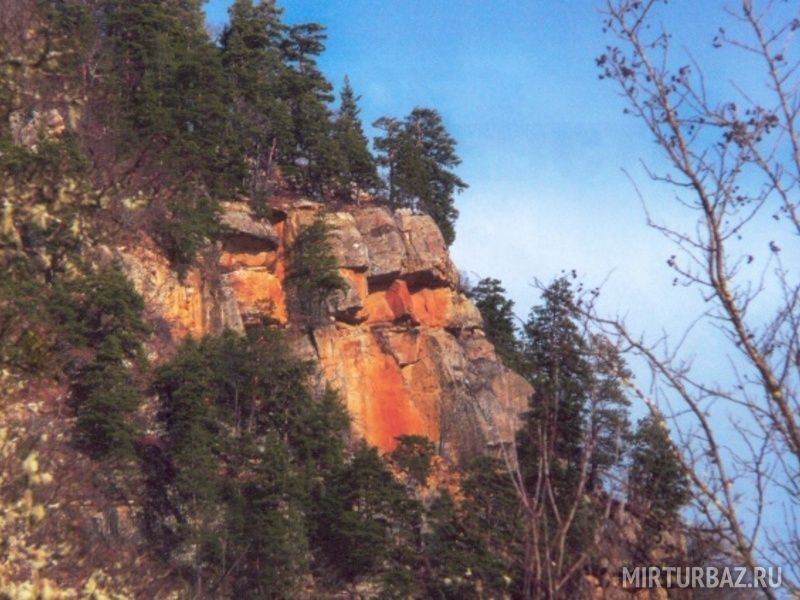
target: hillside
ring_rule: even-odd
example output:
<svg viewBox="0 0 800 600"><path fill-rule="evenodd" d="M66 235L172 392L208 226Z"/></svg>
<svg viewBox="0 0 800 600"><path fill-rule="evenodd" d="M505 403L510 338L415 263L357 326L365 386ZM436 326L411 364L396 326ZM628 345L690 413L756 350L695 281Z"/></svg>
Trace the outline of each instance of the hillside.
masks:
<svg viewBox="0 0 800 600"><path fill-rule="evenodd" d="M456 144L436 109L416 107L404 118L385 117L374 123L381 133L370 147L359 118L358 97L346 79L335 110L333 88L316 65L326 37L319 23L286 24L275 2L234 1L229 23L216 39L205 30L200 3L187 0L21 0L0 5L0 207L0 387L0 598L661 598L664 591L620 590L619 567L635 560L672 560L688 552L677 511L687 502L686 479L662 423L645 419L634 433L627 419L626 365L614 347L583 329L571 280L556 279L521 328L498 280L465 281L448 255L456 230L455 196L468 185L458 177ZM634 482L621 492L616 476Z"/></svg>

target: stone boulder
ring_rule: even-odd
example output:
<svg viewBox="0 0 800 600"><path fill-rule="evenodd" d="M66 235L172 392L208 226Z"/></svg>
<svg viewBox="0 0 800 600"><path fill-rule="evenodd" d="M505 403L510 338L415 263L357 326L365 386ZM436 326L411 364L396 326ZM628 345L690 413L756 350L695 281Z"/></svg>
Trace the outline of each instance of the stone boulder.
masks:
<svg viewBox="0 0 800 600"><path fill-rule="evenodd" d="M395 219L404 243L405 251L402 273L405 278L416 285L434 286L445 285L455 288L458 284L459 278L457 269L450 259L447 246L438 227L429 215L413 214L409 209L401 209L395 212Z"/></svg>
<svg viewBox="0 0 800 600"><path fill-rule="evenodd" d="M245 203L228 203L223 205L223 210L220 221L231 232L231 236L245 245L249 244L254 250L273 249L277 248L279 241L279 236L270 222L266 220L254 218L249 208Z"/></svg>
<svg viewBox="0 0 800 600"><path fill-rule="evenodd" d="M367 272L369 278L376 281L393 279L401 274L406 252L402 237L391 212L385 208L375 206L357 209L353 214L357 228L367 249L369 262Z"/></svg>
<svg viewBox="0 0 800 600"><path fill-rule="evenodd" d="M352 214L347 212L335 212L325 214L325 222L329 225L330 229L328 240L332 253L336 259L339 267L359 271L367 271L369 264L369 253L367 247L357 226L356 220Z"/></svg>

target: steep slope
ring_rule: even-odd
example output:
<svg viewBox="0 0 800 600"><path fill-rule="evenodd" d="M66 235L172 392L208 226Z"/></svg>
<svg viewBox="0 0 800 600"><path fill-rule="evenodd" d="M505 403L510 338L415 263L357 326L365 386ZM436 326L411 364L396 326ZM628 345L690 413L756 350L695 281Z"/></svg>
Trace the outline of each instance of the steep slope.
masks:
<svg viewBox="0 0 800 600"><path fill-rule="evenodd" d="M328 211L318 203L288 200L277 204L270 220L254 218L245 202L226 204L223 221L230 231L223 241L207 250L182 281L151 243L113 249L148 305L151 318L164 324L172 340L230 329L241 331L249 324L268 323L287 328L299 353L318 361L321 384L327 382L340 391L352 417L355 432L384 451L393 449L398 434L420 434L436 441L445 455L460 460L484 451L486 447L511 441L532 390L524 379L503 366L484 336L479 312L458 288L458 275L439 230L429 216L371 205L349 207L340 211ZM324 322L302 325L287 303L287 257L299 232L320 214L330 228L329 241L347 288L333 293L327 300Z"/></svg>

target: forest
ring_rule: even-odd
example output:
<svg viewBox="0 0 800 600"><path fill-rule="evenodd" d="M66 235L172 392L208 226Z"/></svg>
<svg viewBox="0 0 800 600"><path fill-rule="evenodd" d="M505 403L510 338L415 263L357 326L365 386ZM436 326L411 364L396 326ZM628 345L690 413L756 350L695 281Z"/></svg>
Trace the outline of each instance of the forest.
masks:
<svg viewBox="0 0 800 600"><path fill-rule="evenodd" d="M540 299L521 320L500 279L461 277L453 293L474 305L500 368L520 375L533 389L512 441L456 456L443 442L410 431L397 436L388 452L357 436L344 392L320 378L317 361L297 351L296 339L333 325L332 304L348 298L351 283L333 249L337 233L325 216L379 206L390 214L428 215L447 249L457 237L457 196L469 186L459 175L458 145L437 108L415 106L404 116L384 116L371 123L375 138L366 135L356 86L346 77L337 88L317 64L326 50L326 26L317 22L289 24L276 0L233 0L224 28L212 35L200 0L11 0L0 5L0 378L6 412L0 423L0 598L614 598L622 565L796 565L798 476L797 297L793 266L778 264L767 284L738 277L748 254L735 243L756 215L773 210L778 225L797 229L800 94L791 40L799 17L776 24L745 1L737 14L756 36L747 50L765 57L773 99L743 108L708 100L696 69L655 60L670 50L669 36L644 28L662 2L608 1L605 28L617 40L595 61L601 78L615 84L674 168L652 178L679 190L696 220L685 227L651 223L677 247L669 262L679 285L700 288L710 307L704 317L717 324L737 354L735 384L702 381L670 344L649 341L597 307L603 290L587 286L573 270L539 285ZM288 206L314 205L317 216L277 243L288 318L174 337L130 275L131 266L107 248L141 246L164 259L178 286L224 278L213 266L241 234L225 220L232 200L244 206L249 218L286 236ZM66 507L74 496L76 506L123 506L135 516L130 536L92 532L123 528L116 520L89 527ZM760 524L774 489L789 499L784 537L761 540ZM714 401L738 406L737 431L750 445L730 447L711 414ZM747 311L763 289L776 290L777 306L766 319ZM406 277L410 296L446 286L426 274ZM411 311L394 319L390 333L429 326ZM364 281L370 295L394 289L369 267ZM649 389L633 375L633 364L650 368L657 383ZM669 598L732 597L669 589ZM721 30L716 44L744 47ZM44 412L16 410L26 403L50 405ZM786 567L783 585L793 594L793 573ZM461 340L463 328L436 325Z"/></svg>

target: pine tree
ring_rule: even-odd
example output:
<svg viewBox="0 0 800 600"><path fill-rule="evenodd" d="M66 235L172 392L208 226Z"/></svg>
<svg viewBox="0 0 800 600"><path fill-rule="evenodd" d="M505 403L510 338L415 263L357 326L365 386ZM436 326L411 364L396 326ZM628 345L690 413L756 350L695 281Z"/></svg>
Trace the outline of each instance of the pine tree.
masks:
<svg viewBox="0 0 800 600"><path fill-rule="evenodd" d="M344 169L340 176L344 183L354 183L359 190L367 191L376 187L378 183L378 179L375 161L368 148L368 141L363 131L363 127L359 116L360 110L357 105L358 99L350 84L349 79L346 75L340 97L340 106L334 126L335 139L342 154Z"/></svg>
<svg viewBox="0 0 800 600"><path fill-rule="evenodd" d="M197 0L140 1L102 0L99 5L100 77L104 102L99 104L98 115L111 130L117 153L109 167L120 191L127 193L147 190L154 206L153 233L181 272L192 261L198 247L218 234L217 197L232 197L241 189L244 172L244 158L229 108L232 100L230 81L224 75L219 50L210 40L205 30L202 3ZM165 194L153 194L153 190L170 190Z"/></svg>
<svg viewBox="0 0 800 600"><path fill-rule="evenodd" d="M229 484L227 527L231 542L228 560L232 563L229 574L234 593L242 597L279 598L295 597L301 589L303 576L307 571L308 546L298 478L289 453L277 432L271 431L261 438L258 444L250 444L241 461L247 468L240 470Z"/></svg>
<svg viewBox="0 0 800 600"><path fill-rule="evenodd" d="M224 143L228 94L217 50L206 35L200 1L192 0L144 0L133 3L120 0L103 0L100 6L104 58L102 69L111 92L112 102L106 113L118 137L118 145L124 156L149 155L149 160L138 159L137 163L145 163L163 179L174 181L177 173L181 179L189 174L199 177L212 192L224 192L230 188L232 175L240 173L236 160L225 153L230 146Z"/></svg>
<svg viewBox="0 0 800 600"><path fill-rule="evenodd" d="M440 115L436 110L424 108L415 108L409 116L407 126L418 148L421 147L425 165L431 170L431 177L428 190L420 197L421 209L429 214L439 226L448 245L452 244L455 238L454 224L459 214L454 205L454 193L462 191L468 186L451 170L462 162L455 151L456 142L445 128Z"/></svg>
<svg viewBox="0 0 800 600"><path fill-rule="evenodd" d="M397 163L403 127L401 121L392 117L381 117L373 123L373 127L383 131L384 135L375 137L374 144L378 154L376 161L378 165L385 168L387 172L388 202L390 206L399 206L398 189L396 179Z"/></svg>
<svg viewBox="0 0 800 600"><path fill-rule="evenodd" d="M181 516L179 530L182 543L189 550L195 593L203 594L204 576L207 565L214 562L213 558L219 551L219 536L213 531L212 524L217 520L221 486L218 470L218 454L221 440L215 408L209 395L208 368L209 364L201 344L189 337L170 361L159 368L154 386L159 395L161 404L160 415L167 433L169 458L174 470L173 484L176 494L176 508Z"/></svg>
<svg viewBox="0 0 800 600"><path fill-rule="evenodd" d="M369 447L362 440L350 462L343 468L335 479L326 502L325 519L320 525L318 536L324 558L344 581L352 581L359 577L392 573L397 567L395 561L403 558L403 550L417 546L411 539L419 530L420 507L417 502L409 498L404 488L387 469L374 447ZM391 586L395 589L406 585L407 581L394 581Z"/></svg>
<svg viewBox="0 0 800 600"><path fill-rule="evenodd" d="M632 438L629 462L629 502L640 516L644 525L643 541L645 545L653 542L654 537L661 531L670 529L677 521L680 509L689 502L691 496L687 474L678 457L678 451L670 437L669 431L664 420L651 415L640 420Z"/></svg>
<svg viewBox="0 0 800 600"><path fill-rule="evenodd" d="M80 371L73 393L76 400L76 422L74 435L77 445L95 459L108 459L119 462L129 462L135 455L135 442L138 431L132 419L141 402L140 392L133 380L130 369L122 362L123 353L117 338L111 338L104 342L94 359Z"/></svg>
<svg viewBox="0 0 800 600"><path fill-rule="evenodd" d="M628 412L631 402L624 390L624 381L632 376L620 353L604 336L594 334L588 338L588 359L592 380L590 391L590 409L588 417L589 438L593 440L594 446L590 459L587 488L590 491L601 487L603 478L611 470L621 466L624 456L625 447L630 436L630 427Z"/></svg>
<svg viewBox="0 0 800 600"><path fill-rule="evenodd" d="M300 232L292 248L286 282L293 287L300 312L313 322L320 318L324 300L334 291L344 289L344 281L339 273L336 259L332 254L327 238L329 231L327 223L320 217Z"/></svg>
<svg viewBox="0 0 800 600"><path fill-rule="evenodd" d="M401 122L387 116L378 120L373 124L386 132L384 136L375 138L375 147L380 152L379 163L389 169L389 198L391 205L406 206L428 213L439 226L448 245L455 240L455 223L458 213L454 205L454 194L462 191L468 186L451 170L462 162L455 151L456 142L444 127L441 116L436 110L417 107Z"/></svg>
<svg viewBox="0 0 800 600"><path fill-rule="evenodd" d="M292 69L287 79L294 130L294 165L304 187L313 194L322 197L336 184L336 177L343 169L343 157L336 141L328 103L333 100L332 86L317 67L316 58L324 51L325 27L316 23L306 23L290 27L282 45L284 60Z"/></svg>
<svg viewBox="0 0 800 600"><path fill-rule="evenodd" d="M522 523L520 506L504 465L499 460L484 456L478 458L465 468L461 489L462 499L457 505L445 489L431 503L426 513L426 531L422 536L423 559L427 597L452 599L469 598L475 599L513 597L519 578L520 559L524 554L521 537Z"/></svg>
<svg viewBox="0 0 800 600"><path fill-rule="evenodd" d="M222 61L232 81L234 102L236 113L233 117L234 127L246 161L249 166L244 186L256 208L262 210L269 193L269 182L274 165L282 163L290 152L293 131L286 86L289 68L283 63L282 46L287 27L281 20L282 11L273 0L261 0L255 7L251 0L237 0L229 9L230 21L221 35Z"/></svg>
<svg viewBox="0 0 800 600"><path fill-rule="evenodd" d="M435 445L427 437L416 435L404 435L396 437L397 445L390 455L392 460L416 485L425 486L430 472L432 459L435 453Z"/></svg>
<svg viewBox="0 0 800 600"><path fill-rule="evenodd" d="M567 496L574 491L578 479L582 453L582 442L586 425L588 393L591 383L591 372L587 359L586 345L577 326L571 286L565 278L558 279L543 292L544 304L534 308L524 328L525 338L524 352L526 375L536 391L531 413L521 433L520 444L523 466L528 469L530 478L536 476L539 457L544 453L550 458L552 475L560 492ZM531 481L531 490L536 485Z"/></svg>
<svg viewBox="0 0 800 600"><path fill-rule="evenodd" d="M73 386L73 394L76 404L75 439L78 445L96 459L112 459L120 463L130 462L135 456L134 442L138 433L133 417L141 402L141 393L134 381L134 367L143 365L142 342L148 330L143 318L144 302L118 267L110 267L68 284L53 297L51 307L64 328L64 334L74 346L86 346L94 352L94 356L80 371Z"/></svg>
<svg viewBox="0 0 800 600"><path fill-rule="evenodd" d="M506 297L506 292L499 280L492 278L484 278L479 281L476 286L469 290L469 295L481 314L485 333L487 338L494 346L497 353L506 365L513 369L521 369L521 347L518 337L518 331L513 310L514 302Z"/></svg>

